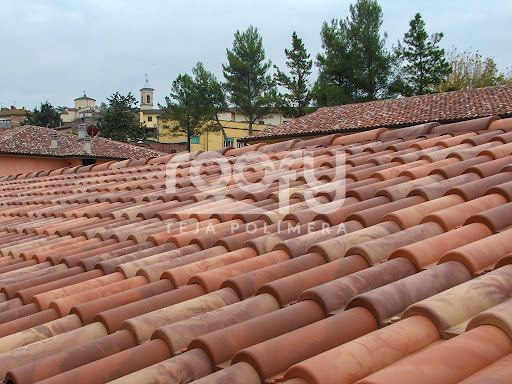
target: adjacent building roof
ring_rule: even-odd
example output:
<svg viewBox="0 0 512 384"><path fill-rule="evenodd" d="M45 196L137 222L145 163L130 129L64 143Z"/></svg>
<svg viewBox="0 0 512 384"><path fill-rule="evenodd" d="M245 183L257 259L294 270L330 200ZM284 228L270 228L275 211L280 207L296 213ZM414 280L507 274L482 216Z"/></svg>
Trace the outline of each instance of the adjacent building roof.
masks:
<svg viewBox="0 0 512 384"><path fill-rule="evenodd" d="M187 151L187 146L183 144L171 143L164 143L151 140L145 140L142 142L137 143L137 145L146 148L151 149L165 153L171 153L178 152Z"/></svg>
<svg viewBox="0 0 512 384"><path fill-rule="evenodd" d="M89 100L96 101L95 99L88 97L84 94L84 96L74 99L75 101L78 100Z"/></svg>
<svg viewBox="0 0 512 384"><path fill-rule="evenodd" d="M140 112L143 112L145 114L152 114L150 113L157 114L163 114L165 110L156 108L157 109L140 109Z"/></svg>
<svg viewBox="0 0 512 384"><path fill-rule="evenodd" d="M434 123L392 130L381 128L349 135L336 134L303 141L297 139L212 152L185 153L143 160L131 160L1 178L0 187L0 379L10 383L233 383L337 384L342 383L509 383L512 369L512 119L491 117L444 125ZM230 165L239 163L237 178L230 178Z"/></svg>
<svg viewBox="0 0 512 384"><path fill-rule="evenodd" d="M26 116L26 115L31 112L24 109L19 109L13 108L9 109L5 108L0 110L0 117L8 116L6 117L13 116Z"/></svg>
<svg viewBox="0 0 512 384"><path fill-rule="evenodd" d="M5 154L27 155L36 156L69 157L84 157L116 159L139 158L143 158L160 156L164 153L133 145L95 136L91 143L92 154L89 154L85 151L83 142L77 140L77 136L63 132L43 127L25 125L0 132L0 153ZM58 149L52 149L51 147L51 133L57 133Z"/></svg>
<svg viewBox="0 0 512 384"><path fill-rule="evenodd" d="M315 112L254 134L244 139L248 142L292 137L308 136L338 132L347 133L368 130L380 127L396 128L431 122L447 123L495 115L502 117L512 117L512 85L501 86L441 93L394 99L381 100L323 108Z"/></svg>

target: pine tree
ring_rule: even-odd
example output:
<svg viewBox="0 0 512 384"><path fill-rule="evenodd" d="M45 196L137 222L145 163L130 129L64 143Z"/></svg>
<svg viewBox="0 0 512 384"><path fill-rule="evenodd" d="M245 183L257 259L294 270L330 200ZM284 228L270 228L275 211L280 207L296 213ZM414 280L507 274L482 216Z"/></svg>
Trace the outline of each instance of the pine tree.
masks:
<svg viewBox="0 0 512 384"><path fill-rule="evenodd" d="M395 49L395 53L398 59L406 63L401 67L403 83L401 93L406 96L419 95L435 92L435 86L441 84L452 71L452 67L445 57L444 49L441 49L438 44L444 36L443 33L435 33L429 36L425 28L425 23L418 12L410 22L410 30L404 35L403 44L400 41Z"/></svg>
<svg viewBox="0 0 512 384"><path fill-rule="evenodd" d="M145 127L140 125L139 118L139 110L136 106L137 102L131 92L124 96L118 92L107 98L108 104L107 109L99 122L99 134L101 136L124 142L144 139L146 135L145 131Z"/></svg>
<svg viewBox="0 0 512 384"><path fill-rule="evenodd" d="M60 115L59 111L55 108L47 101L43 103L42 102L39 109L36 108L32 111L27 114L27 119L26 124L33 125L52 128L59 126L61 122Z"/></svg>
<svg viewBox="0 0 512 384"><path fill-rule="evenodd" d="M291 117L296 118L305 115L308 111L311 100L311 88L308 79L311 73L312 66L312 62L301 39L297 35L294 31L292 37L292 49L285 49L285 54L288 59L286 63L291 76L286 75L275 66L276 71L275 79L278 84L286 89L289 93L279 94L279 107L285 117Z"/></svg>
<svg viewBox="0 0 512 384"><path fill-rule="evenodd" d="M229 101L247 120L249 127L249 134L252 134L252 127L254 122L270 114L275 106L276 94L275 84L271 76L267 72L271 66L271 61L265 61L265 52L263 46L262 39L258 32L257 28L251 26L243 32L237 31L234 36L233 46L232 50L227 49L227 56L228 64L223 66L223 73L226 80L224 87L228 94Z"/></svg>
<svg viewBox="0 0 512 384"><path fill-rule="evenodd" d="M353 81L355 88L355 101L368 101L377 99L386 96L391 72L391 55L385 47L385 42L387 37L386 33L381 34L381 29L383 21L383 13L381 8L376 0L358 0L355 5L350 5L350 17L346 20L351 51L351 60Z"/></svg>
<svg viewBox="0 0 512 384"><path fill-rule="evenodd" d="M383 17L381 8L376 0L358 0L355 4L350 6L350 16L343 20L333 19L330 24L324 22L321 33L323 53L317 55L317 65L319 69L319 76L313 90L314 97L318 106L335 105L356 102L374 100L387 95L390 80L392 56L385 48L385 40L388 36L380 32Z"/></svg>
<svg viewBox="0 0 512 384"><path fill-rule="evenodd" d="M318 106L322 106L339 105L353 102L353 84L350 77L351 70L349 46L345 23L341 20L333 19L330 24L324 21L321 32L322 46L324 53L317 54L317 60L316 64L319 69L318 78L313 89L313 96Z"/></svg>
<svg viewBox="0 0 512 384"><path fill-rule="evenodd" d="M211 119L216 120L217 114L228 108L227 107L224 94L221 86L213 74L205 69L202 63L198 62L192 70L192 76L188 74L180 75L175 79L172 85L170 97L166 97L166 106L159 106L165 110L161 120L170 122L169 134L172 136L185 136L187 141L187 148L190 152L190 146L192 137L199 136L206 131L211 132L222 130L222 125L213 123Z"/></svg>
<svg viewBox="0 0 512 384"><path fill-rule="evenodd" d="M199 96L202 97L203 111L206 119L212 120L208 124L204 126L204 131L213 132L221 131L224 141L227 141L227 136L222 125L219 120L218 116L219 114L228 110L226 95L222 86L213 73L206 70L200 61L192 71L195 76L195 82Z"/></svg>

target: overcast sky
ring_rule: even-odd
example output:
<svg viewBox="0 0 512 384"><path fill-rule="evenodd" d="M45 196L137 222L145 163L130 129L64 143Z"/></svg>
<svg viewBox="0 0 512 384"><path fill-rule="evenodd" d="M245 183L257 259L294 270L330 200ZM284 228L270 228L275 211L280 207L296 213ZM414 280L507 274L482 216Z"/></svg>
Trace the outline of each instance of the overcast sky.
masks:
<svg viewBox="0 0 512 384"><path fill-rule="evenodd" d="M222 63L226 63L226 48L231 48L235 30L244 30L251 24L258 28L263 40L267 58L280 67L285 68L284 48L291 46L291 34L295 30L313 58L321 49L320 31L323 21L347 17L350 1L307 0L243 1L238 0L152 1L83 0L79 1L57 0L3 0L0 5L0 104L4 107L14 105L31 109L48 99L54 106L73 106L73 100L85 92L99 103L116 91L126 94L131 91L139 100L139 89L144 86L146 73L155 92L155 101L162 103L170 91L170 85L178 74L188 72L199 60L222 81ZM383 30L388 33L388 47L395 43L409 28L409 22L417 11L423 15L428 33L444 32L445 36L440 45L446 49L455 46L460 50L471 49L494 59L502 72L512 66L512 51L510 41L512 34L512 0L478 0L379 0L384 16Z"/></svg>

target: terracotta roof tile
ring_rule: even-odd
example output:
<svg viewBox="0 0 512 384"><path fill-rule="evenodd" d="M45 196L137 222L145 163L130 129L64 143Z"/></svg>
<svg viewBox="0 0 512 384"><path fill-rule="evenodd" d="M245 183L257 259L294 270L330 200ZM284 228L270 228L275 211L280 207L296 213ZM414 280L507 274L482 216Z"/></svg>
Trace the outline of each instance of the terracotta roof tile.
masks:
<svg viewBox="0 0 512 384"><path fill-rule="evenodd" d="M416 125L431 122L439 122L443 123L496 115L504 117L510 117L512 113L512 86L506 86L492 87L394 99L382 100L323 108L318 111L275 127L271 127L253 134L247 138L253 140L302 135L308 135L356 131L361 129L368 130L380 127L391 128ZM454 130L460 129L464 131L472 130L463 125L457 125ZM429 127L435 133L439 133L435 127Z"/></svg>
<svg viewBox="0 0 512 384"><path fill-rule="evenodd" d="M471 279L471 275L465 267L459 263L455 262L448 262L432 268L420 274L416 274L356 296L348 302L346 309L361 307L367 308L375 317L379 323L381 327L392 323L391 318L398 316L409 306L419 301L432 296L455 286L463 283Z"/></svg>
<svg viewBox="0 0 512 384"><path fill-rule="evenodd" d="M23 126L0 132L0 153L6 154L29 155L59 157L75 157L110 158L117 159L154 157L161 156L161 152L146 149L141 147L128 144L99 137L94 138L91 143L92 154L85 152L84 143L78 141L76 136L66 133L47 128L35 126ZM51 149L51 133L57 133L58 149Z"/></svg>
<svg viewBox="0 0 512 384"><path fill-rule="evenodd" d="M434 381L443 380L450 375L450 382L455 383L473 374L504 357L512 352L512 341L504 332L494 326L480 326L444 343L433 346L412 356L410 356L375 373L362 380L361 383L370 383L392 381L398 383L408 383L412 381L416 383L430 383Z"/></svg>
<svg viewBox="0 0 512 384"><path fill-rule="evenodd" d="M435 326L426 318L419 316L415 316L385 328L375 331L353 341L349 342L306 360L289 368L284 376L285 380L296 377L302 378L309 382L320 383L355 382L392 364L430 345L439 340L439 334ZM363 365L359 364L368 354L368 350L372 351L372 362Z"/></svg>
<svg viewBox="0 0 512 384"><path fill-rule="evenodd" d="M234 165L245 154L244 182L201 188L195 184L193 159L201 159L202 152L137 161L128 161L3 178L0 187L0 376L16 382L38 381L67 382L133 382L175 379L212 383L288 382L294 384L338 382L341 376L353 380L388 380L409 382L423 360L431 366L454 356L462 363L435 374L438 381L453 374L460 380L497 376L507 364L505 347L501 356L458 351L467 342L479 349L485 339L506 347L510 342L509 310L511 262L509 208L512 197L507 130L511 119L491 121L483 119L453 126L433 124L394 130L374 130L347 136L334 135L303 142L297 140L236 150L217 151L217 155ZM208 181L217 182L221 169L210 157L198 171ZM175 171L176 190L166 191L166 166ZM312 185L306 168L315 168L319 181ZM339 149L346 149L346 170L340 161ZM311 166L301 157L310 148ZM279 212L280 203L286 202L291 209ZM342 189L346 190L344 200L335 200ZM279 180L295 177L283 188ZM368 359L367 346L373 347L372 359ZM432 373L417 380L432 381ZM278 168L282 160L289 162L285 169ZM490 332L487 323L500 330ZM336 179L341 170L346 177Z"/></svg>
<svg viewBox="0 0 512 384"><path fill-rule="evenodd" d="M512 354L509 354L493 363L481 370L470 376L466 379L461 381L460 383L469 384L473 384L478 383L482 384L490 381L496 384L505 384L509 380L510 374L512 371Z"/></svg>

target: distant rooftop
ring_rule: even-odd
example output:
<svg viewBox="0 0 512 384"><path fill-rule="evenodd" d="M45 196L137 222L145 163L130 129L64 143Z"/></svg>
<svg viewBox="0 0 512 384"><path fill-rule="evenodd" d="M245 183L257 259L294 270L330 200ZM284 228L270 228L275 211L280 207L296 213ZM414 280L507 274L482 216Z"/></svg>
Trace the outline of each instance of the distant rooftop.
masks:
<svg viewBox="0 0 512 384"><path fill-rule="evenodd" d="M503 118L512 116L512 85L500 86L417 96L394 99L380 100L362 103L350 104L322 108L315 112L276 126L270 127L245 138L246 141L258 141L301 136L311 136L332 133L350 133L369 130L380 127L391 128L397 128L431 122L450 123L495 115Z"/></svg>
<svg viewBox="0 0 512 384"><path fill-rule="evenodd" d="M75 101L78 100L90 100L97 101L94 99L89 97L88 98L84 92L84 95L81 97L74 99Z"/></svg>
<svg viewBox="0 0 512 384"><path fill-rule="evenodd" d="M74 135L48 128L35 126L26 125L0 132L0 154L7 154L60 157L84 157L99 158L118 159L155 157L162 156L163 152L147 149L134 145L100 137L96 137L92 140L91 145L92 153L87 153L84 148L84 143L78 140L76 135ZM57 133L58 150L51 150L51 133Z"/></svg>

